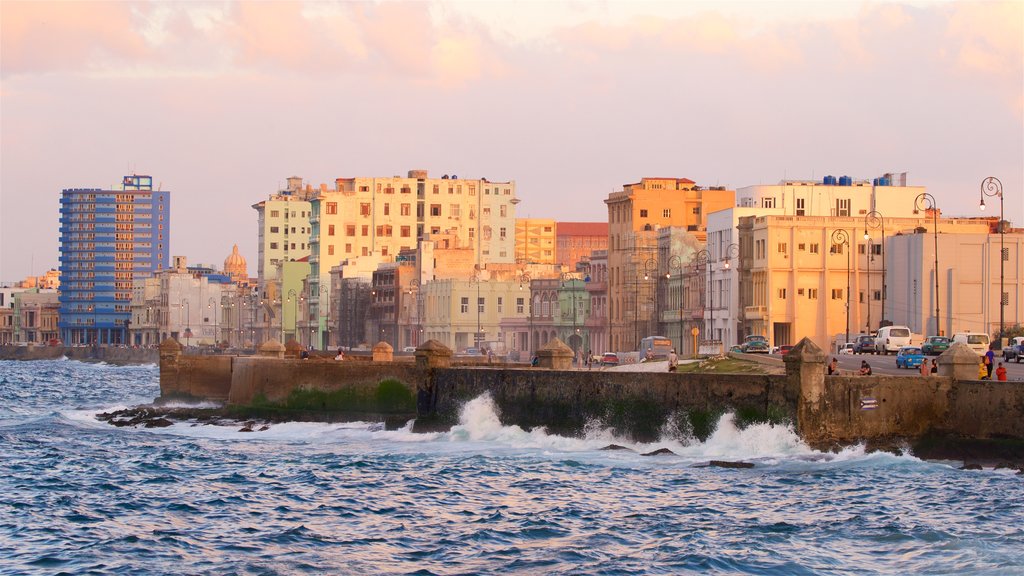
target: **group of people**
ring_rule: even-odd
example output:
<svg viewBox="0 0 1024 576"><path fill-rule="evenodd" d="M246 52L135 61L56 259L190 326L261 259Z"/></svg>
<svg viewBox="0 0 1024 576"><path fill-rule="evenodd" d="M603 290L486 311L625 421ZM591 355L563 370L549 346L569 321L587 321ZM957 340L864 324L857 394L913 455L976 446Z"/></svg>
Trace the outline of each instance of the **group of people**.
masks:
<svg viewBox="0 0 1024 576"><path fill-rule="evenodd" d="M979 365L979 380L992 380L993 368L995 364L995 354L990 348L981 358L981 362ZM999 362L997 367L994 371L998 381L1007 381L1007 371L1002 362Z"/></svg>

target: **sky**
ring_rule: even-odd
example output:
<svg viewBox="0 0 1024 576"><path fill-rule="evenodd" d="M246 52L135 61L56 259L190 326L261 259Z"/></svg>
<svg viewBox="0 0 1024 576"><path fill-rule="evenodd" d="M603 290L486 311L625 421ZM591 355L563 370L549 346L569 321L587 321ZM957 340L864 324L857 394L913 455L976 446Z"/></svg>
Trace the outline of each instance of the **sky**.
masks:
<svg viewBox="0 0 1024 576"><path fill-rule="evenodd" d="M276 191L294 174L316 185L342 177L403 175L411 169L517 183L518 216L575 221L606 221L605 197L644 176L687 177L702 185L745 186L842 174L868 179L890 172L908 172L908 184L927 186L945 215L977 216L981 179L992 175L1003 181L1006 219L1024 227L1024 2L323 2L27 2L0 0L0 281L9 282L59 266L59 198L62 188L109 188L129 173L146 174L171 194L171 254L219 267L236 243L255 275L258 225L253 205Z"/></svg>

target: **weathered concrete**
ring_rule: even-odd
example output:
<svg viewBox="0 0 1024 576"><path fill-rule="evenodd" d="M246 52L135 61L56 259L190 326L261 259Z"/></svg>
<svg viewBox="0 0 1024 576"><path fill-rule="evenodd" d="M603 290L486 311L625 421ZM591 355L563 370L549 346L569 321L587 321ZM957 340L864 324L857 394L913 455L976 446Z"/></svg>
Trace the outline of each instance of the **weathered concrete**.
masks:
<svg viewBox="0 0 1024 576"><path fill-rule="evenodd" d="M272 358L283 359L285 355L286 349L281 343L276 340L271 339L260 346L257 352L258 356Z"/></svg>
<svg viewBox="0 0 1024 576"><path fill-rule="evenodd" d="M973 380L978 378L980 359L979 355L961 341L953 344L937 358L938 370L938 375L949 377L959 380Z"/></svg>
<svg viewBox="0 0 1024 576"><path fill-rule="evenodd" d="M375 362L391 362L393 359L393 348L388 342L381 341L374 345L372 351L372 360Z"/></svg>
<svg viewBox="0 0 1024 576"><path fill-rule="evenodd" d="M72 360L87 362L105 362L109 364L125 365L134 364L156 364L159 360L159 351L154 348L129 348L125 347L87 346L68 347L64 346L34 346L0 346L0 360L36 361L41 360L56 360L63 357Z"/></svg>
<svg viewBox="0 0 1024 576"><path fill-rule="evenodd" d="M557 370L571 370L574 354L572 349L557 338L554 338L536 352L538 359L538 367Z"/></svg>

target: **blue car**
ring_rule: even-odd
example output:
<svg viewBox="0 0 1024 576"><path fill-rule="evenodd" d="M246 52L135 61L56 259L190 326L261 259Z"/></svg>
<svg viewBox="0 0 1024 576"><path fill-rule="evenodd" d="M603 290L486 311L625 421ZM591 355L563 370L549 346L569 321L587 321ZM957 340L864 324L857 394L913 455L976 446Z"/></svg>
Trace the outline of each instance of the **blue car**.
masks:
<svg viewBox="0 0 1024 576"><path fill-rule="evenodd" d="M899 349L896 358L896 368L906 368L910 369L919 368L922 363L926 359L920 347L904 346Z"/></svg>

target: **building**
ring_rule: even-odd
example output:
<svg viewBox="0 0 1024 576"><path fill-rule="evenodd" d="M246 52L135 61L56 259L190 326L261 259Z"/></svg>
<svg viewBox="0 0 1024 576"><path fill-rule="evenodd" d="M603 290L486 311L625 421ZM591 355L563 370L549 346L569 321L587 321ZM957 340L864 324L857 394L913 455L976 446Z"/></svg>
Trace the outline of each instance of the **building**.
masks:
<svg viewBox="0 0 1024 576"><path fill-rule="evenodd" d="M188 270L185 257L177 256L175 260L175 267L159 271L153 277L137 279L133 285L130 320L126 323L130 336L128 343L138 346L154 346L170 337L187 346L212 346L230 339L230 317L226 309L232 304L228 294L234 292L234 286L222 274L201 274Z"/></svg>
<svg viewBox="0 0 1024 576"><path fill-rule="evenodd" d="M741 287L737 315L742 308L742 335L757 334L766 336L772 345L794 344L806 336L824 349L834 349L837 343L848 341L858 333L876 330L879 326L895 322L903 315L897 313L909 305L893 297L907 287L901 271L914 261L902 260L893 253L898 238L909 235L930 239L931 219L923 212L919 218L884 218L878 228L866 228L864 217L758 216L741 217L738 232L740 246L751 246L749 291ZM989 224L978 219L939 220L939 237L986 232ZM922 288L911 283L911 291L923 296ZM928 307L927 299L918 306Z"/></svg>
<svg viewBox="0 0 1024 576"><path fill-rule="evenodd" d="M526 295L519 282L516 278L501 279L485 277L479 280L465 280L447 279L430 281L421 286L420 304L423 310L422 327L423 340L435 339L455 351L462 352L469 348L480 348L484 342L507 341L501 329L502 319L527 318Z"/></svg>
<svg viewBox="0 0 1024 576"><path fill-rule="evenodd" d="M608 222L558 222L556 226L556 262L561 265L572 270L576 269L577 264L581 262L588 262L592 252L600 250L607 250L608 242Z"/></svg>
<svg viewBox="0 0 1024 576"><path fill-rule="evenodd" d="M515 222L516 230L515 243L515 258L517 262L524 263L552 264L556 263L556 220L550 219L518 218Z"/></svg>
<svg viewBox="0 0 1024 576"><path fill-rule="evenodd" d="M409 170L406 176L337 178L334 190L324 190L312 200L311 270L310 291L311 315L320 319L321 330L325 327L325 314L320 305L321 285L329 285L331 269L346 261L346 276L370 278L381 263L396 262L400 253L417 247L419 240L432 236L447 236L450 248L463 248L472 252L475 270L483 270L491 263L515 263L515 208L519 201L515 194L515 182L492 182L486 179L460 179L454 174L431 179L425 170Z"/></svg>
<svg viewBox="0 0 1024 576"><path fill-rule="evenodd" d="M247 271L247 264L245 259L239 252L237 244L233 246L231 254L224 261L223 273L229 277L231 281L237 284L243 284L247 283L249 279Z"/></svg>
<svg viewBox="0 0 1024 576"><path fill-rule="evenodd" d="M310 255L311 217L311 207L310 200L321 190L303 185L302 178L294 176L287 178L287 187L271 195L268 199L252 205L258 215L258 276L260 289L264 290L264 283L276 280L277 267L281 262L297 260Z"/></svg>
<svg viewBox="0 0 1024 576"><path fill-rule="evenodd" d="M854 179L848 176L826 176L820 181L796 180L786 180L774 185L755 185L738 189L736 193L737 206L746 208L779 210L780 214L792 216L809 216L862 217L875 210L884 217L916 217L915 198L926 191L923 186L906 186L906 173L896 174L888 174L870 181Z"/></svg>
<svg viewBox="0 0 1024 576"><path fill-rule="evenodd" d="M586 284L587 297L590 303L590 310L584 322L588 338L588 349L595 354L601 354L610 350L609 345L610 329L608 311L608 250L595 250L589 257L589 265L587 269L590 280Z"/></svg>
<svg viewBox="0 0 1024 576"><path fill-rule="evenodd" d="M110 190L92 189L66 189L62 192L60 214L60 338L66 344L127 344L127 322L131 315L131 302L134 282L151 276L157 271L168 266L170 223L169 192L153 188L151 176L133 175L124 177L121 185Z"/></svg>
<svg viewBox="0 0 1024 576"><path fill-rule="evenodd" d="M641 334L641 326L646 331L658 329L657 307L658 279L661 265L658 260L657 233L663 227L679 227L702 243L706 240L707 213L734 206L736 192L722 187L703 188L686 178L643 178L640 182L625 185L621 191L611 193L605 201L608 208L609 235L608 240L608 287L610 327L610 348L614 351L629 351L638 349L640 339L651 334Z"/></svg>

